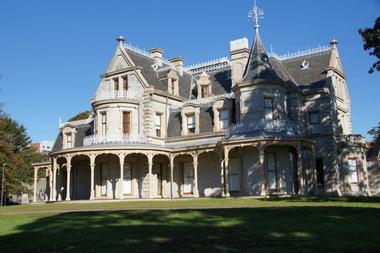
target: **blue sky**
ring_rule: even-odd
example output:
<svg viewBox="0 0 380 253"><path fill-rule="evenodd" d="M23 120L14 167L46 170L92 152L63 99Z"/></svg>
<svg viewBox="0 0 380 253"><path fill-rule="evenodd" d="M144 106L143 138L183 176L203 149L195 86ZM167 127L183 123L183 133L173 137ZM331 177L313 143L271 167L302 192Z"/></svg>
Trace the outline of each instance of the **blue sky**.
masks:
<svg viewBox="0 0 380 253"><path fill-rule="evenodd" d="M123 33L127 41L146 49L157 47L165 49L165 57L183 56L187 65L228 55L229 41L243 37L248 37L251 44L254 34L252 24L248 21L247 14L254 2L249 0L205 0L179 1L172 0L150 1L146 0L134 1L68 1L17 1L3 0L0 4L0 83L0 101L4 103L4 110L26 127L33 141L54 140L58 130L58 118L65 120L79 112L90 109L90 100L93 96L99 82L99 75L104 73L112 57L116 47L116 37ZM264 18L261 22L261 36L267 49L271 46L275 52L281 54L328 44L332 37L336 37L344 70L347 76L352 103L353 133L364 134L380 120L379 104L380 86L380 73L368 74L368 69L375 59L362 50L362 42L357 30L362 27L373 26L374 21L380 13L380 0L321 0L315 1L293 0L282 1L276 0L258 0L258 4L265 12Z"/></svg>

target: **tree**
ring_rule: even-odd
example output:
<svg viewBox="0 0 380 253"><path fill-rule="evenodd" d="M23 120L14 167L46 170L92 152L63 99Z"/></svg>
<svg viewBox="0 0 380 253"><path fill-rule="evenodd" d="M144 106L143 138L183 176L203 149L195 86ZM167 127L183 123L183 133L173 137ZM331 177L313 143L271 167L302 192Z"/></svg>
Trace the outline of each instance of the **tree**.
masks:
<svg viewBox="0 0 380 253"><path fill-rule="evenodd" d="M377 139L380 135L380 121L377 126L373 127L372 129L368 131L368 135L369 133L373 138L373 140Z"/></svg>
<svg viewBox="0 0 380 253"><path fill-rule="evenodd" d="M68 120L70 122L74 121L87 119L89 117L91 113L91 111L83 111L85 112L81 112L74 116Z"/></svg>
<svg viewBox="0 0 380 253"><path fill-rule="evenodd" d="M363 47L365 51L370 50L369 54L372 55L376 56L378 60L373 64L369 71L369 73L373 73L374 71L375 70L380 71L380 17L378 17L375 22L373 28L367 28L361 29L360 28L359 33L362 37L364 43Z"/></svg>
<svg viewBox="0 0 380 253"><path fill-rule="evenodd" d="M29 192L26 185L32 183L33 171L32 163L46 159L46 155L38 154L35 150L30 147L31 140L27 134L24 126L19 124L7 115L2 113L0 108L0 157L1 167L6 162L5 173L5 187L4 185L5 196L12 194L18 195L20 194Z"/></svg>

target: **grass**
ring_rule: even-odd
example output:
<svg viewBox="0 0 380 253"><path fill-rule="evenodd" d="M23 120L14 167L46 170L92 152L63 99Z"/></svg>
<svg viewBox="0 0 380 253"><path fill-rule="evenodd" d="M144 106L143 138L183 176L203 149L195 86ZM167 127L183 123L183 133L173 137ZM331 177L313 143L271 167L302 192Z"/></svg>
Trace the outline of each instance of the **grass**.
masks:
<svg viewBox="0 0 380 253"><path fill-rule="evenodd" d="M380 198L340 198L292 197L288 198L254 199L250 198L181 200L171 201L136 201L89 203L56 203L40 205L12 206L0 209L0 252L254 252L378 252L380 247Z"/></svg>

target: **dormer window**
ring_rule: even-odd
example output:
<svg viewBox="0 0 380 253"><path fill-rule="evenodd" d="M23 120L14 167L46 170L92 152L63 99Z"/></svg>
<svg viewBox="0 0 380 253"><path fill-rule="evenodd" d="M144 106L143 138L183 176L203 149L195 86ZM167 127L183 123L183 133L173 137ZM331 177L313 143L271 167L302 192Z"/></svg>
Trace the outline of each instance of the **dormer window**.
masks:
<svg viewBox="0 0 380 253"><path fill-rule="evenodd" d="M73 133L66 133L66 142L67 148L71 148L73 147L72 134Z"/></svg>
<svg viewBox="0 0 380 253"><path fill-rule="evenodd" d="M309 69L310 64L309 63L308 61L304 60L303 61L301 64L301 69L304 70Z"/></svg>
<svg viewBox="0 0 380 253"><path fill-rule="evenodd" d="M204 98L209 97L209 89L208 85L201 85L201 97Z"/></svg>
<svg viewBox="0 0 380 253"><path fill-rule="evenodd" d="M169 88L169 93L175 95L176 93L176 87L178 80L173 78L170 78L169 85L170 85Z"/></svg>
<svg viewBox="0 0 380 253"><path fill-rule="evenodd" d="M195 132L195 114L190 114L188 115L187 116L187 130L188 134L194 134Z"/></svg>
<svg viewBox="0 0 380 253"><path fill-rule="evenodd" d="M225 129L229 127L229 115L228 110L221 110L219 113L219 119L220 129Z"/></svg>

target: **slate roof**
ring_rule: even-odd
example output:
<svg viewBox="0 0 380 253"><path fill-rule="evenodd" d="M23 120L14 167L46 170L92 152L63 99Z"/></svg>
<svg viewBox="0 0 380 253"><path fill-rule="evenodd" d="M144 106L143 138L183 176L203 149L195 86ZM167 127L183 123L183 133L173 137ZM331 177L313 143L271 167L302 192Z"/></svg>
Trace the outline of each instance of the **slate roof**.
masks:
<svg viewBox="0 0 380 253"><path fill-rule="evenodd" d="M83 141L86 136L92 135L93 131L93 124L86 124L82 125L76 126L75 143L75 147L82 147L83 145ZM53 146L52 151L53 152L61 151L63 146L63 136L62 131L60 131L57 137Z"/></svg>
<svg viewBox="0 0 380 253"><path fill-rule="evenodd" d="M134 64L142 68L142 74L147 81L149 85L155 86L154 88L162 91L167 92L168 89L166 76L164 72L160 71L156 72L151 66L155 63L153 59L144 55L137 53L134 51L126 48L127 53L131 58ZM189 99L190 98L191 86L192 76L185 72L181 77L178 73L179 79L179 95L184 98ZM166 68L169 72L169 66L164 63L162 68Z"/></svg>
<svg viewBox="0 0 380 253"><path fill-rule="evenodd" d="M250 82L254 80L271 80L282 81L275 71L272 67L271 63L263 45L262 41L258 33L256 33L256 37L253 45L250 52L248 62L243 75L242 83L246 82Z"/></svg>
<svg viewBox="0 0 380 253"><path fill-rule="evenodd" d="M331 50L327 50L329 51L321 52L316 54L303 56L298 57L282 61L281 62L284 67L289 74L296 82L301 88L306 86L311 87L309 86L316 87L321 87L324 85L326 77L326 70L329 64ZM302 69L301 64L305 59L309 64L309 69Z"/></svg>
<svg viewBox="0 0 380 253"><path fill-rule="evenodd" d="M217 95L219 95L232 92L231 91L232 82L231 77L231 71L230 69L226 69L224 70L212 73L209 73L210 77L211 84L212 94Z"/></svg>

